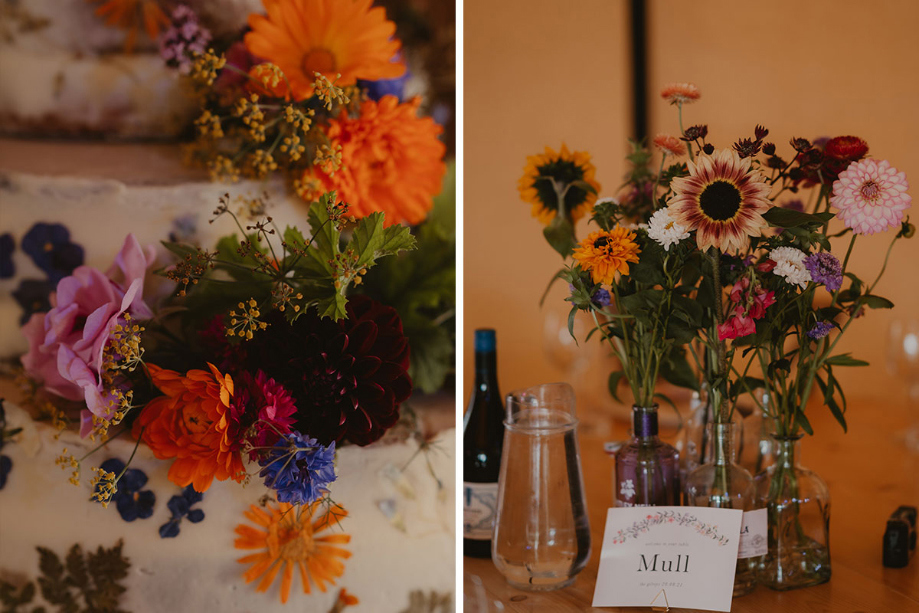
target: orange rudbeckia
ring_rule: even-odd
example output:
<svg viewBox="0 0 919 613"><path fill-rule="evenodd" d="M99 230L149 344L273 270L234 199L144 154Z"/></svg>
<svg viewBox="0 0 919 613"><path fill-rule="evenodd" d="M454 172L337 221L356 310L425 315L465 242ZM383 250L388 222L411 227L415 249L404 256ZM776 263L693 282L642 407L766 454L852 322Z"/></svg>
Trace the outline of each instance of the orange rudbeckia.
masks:
<svg viewBox="0 0 919 613"><path fill-rule="evenodd" d="M316 71L341 86L354 85L358 79L373 80L398 78L405 73L405 64L393 61L401 46L395 36L395 24L387 20L382 7L371 8L372 0L262 0L268 16L254 14L249 17L250 32L245 35L244 41L249 52L278 66L289 80L294 97L301 100L312 96Z"/></svg>
<svg viewBox="0 0 919 613"><path fill-rule="evenodd" d="M233 393L233 381L229 375L223 375L210 363L210 371L192 370L185 375L150 364L148 368L153 382L165 395L154 399L145 407L133 426L133 436L143 438L158 459L176 458L168 472L169 480L183 487L191 484L198 493L207 490L213 479L242 481L246 475L240 452L240 445L229 437L229 420L228 413Z"/></svg>
<svg viewBox="0 0 919 613"><path fill-rule="evenodd" d="M242 523L234 530L238 536L233 545L238 549L261 551L237 559L240 564L253 564L244 574L247 584L261 578L257 591L266 592L282 570L280 601L285 604L289 597L295 567L299 570L303 592L309 595L312 581L322 593L326 591L326 583L332 585L344 573L344 566L340 559L348 559L352 553L338 545L350 543L350 535L340 533L322 534L348 515L342 506L317 501L310 505L295 507L286 503L269 503L264 509L254 505L243 514L261 528ZM356 604L357 599L343 592L338 597L347 600L346 604Z"/></svg>
<svg viewBox="0 0 919 613"><path fill-rule="evenodd" d="M387 95L378 102L369 100L362 103L359 116L352 118L344 111L335 119L330 120L327 134L332 148L341 146L341 167L330 174L315 165L306 171L301 182L300 196L309 201L316 200L324 192L335 190L340 201L348 203L352 214L360 218L379 211L384 213L386 226L405 221L413 225L422 222L433 205L433 198L440 192L446 167L443 161L446 146L437 138L443 129L429 117L418 117L419 98L401 104L395 96Z"/></svg>

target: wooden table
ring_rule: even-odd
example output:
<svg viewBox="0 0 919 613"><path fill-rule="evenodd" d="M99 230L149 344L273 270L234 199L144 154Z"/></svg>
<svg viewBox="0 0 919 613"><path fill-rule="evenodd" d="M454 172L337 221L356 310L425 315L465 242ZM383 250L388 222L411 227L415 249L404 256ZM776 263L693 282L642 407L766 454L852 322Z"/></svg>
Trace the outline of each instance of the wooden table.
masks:
<svg viewBox="0 0 919 613"><path fill-rule="evenodd" d="M849 434L844 434L827 409L817 406L808 412L817 435L803 440L799 463L815 471L827 482L831 495L830 539L832 578L825 585L779 593L758 585L753 593L733 601L733 613L854 612L919 612L919 555L914 555L907 567L900 569L883 568L881 561L882 538L888 517L900 504L919 506L919 454L908 452L901 437L908 422L906 403L866 398L850 400L848 414ZM612 459L605 454L601 438L585 436L580 439L593 549L587 566L570 587L552 592L526 592L510 587L489 559L464 558L464 593L467 599L473 592L473 577L480 577L489 600L502 602L505 611L533 613L579 611L627 611L636 609L609 607L591 608L606 512L612 501ZM614 431L623 439L625 426L618 423Z"/></svg>

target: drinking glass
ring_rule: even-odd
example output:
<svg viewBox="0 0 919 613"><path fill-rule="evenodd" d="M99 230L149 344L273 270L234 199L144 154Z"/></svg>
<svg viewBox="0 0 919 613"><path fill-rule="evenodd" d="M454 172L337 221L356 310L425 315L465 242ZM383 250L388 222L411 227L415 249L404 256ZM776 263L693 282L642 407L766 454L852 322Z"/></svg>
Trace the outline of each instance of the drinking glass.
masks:
<svg viewBox="0 0 919 613"><path fill-rule="evenodd" d="M504 444L499 481L497 510L492 547L492 558L497 568L512 586L528 590L553 590L569 585L586 564L590 551L590 535L576 433L577 424L574 392L569 384L555 383L528 388L508 394Z"/></svg>
<svg viewBox="0 0 919 613"><path fill-rule="evenodd" d="M906 384L908 415L909 420L905 433L906 446L914 452L919 452L919 320L908 319L891 321L888 335L887 354L887 364L888 372L903 379Z"/></svg>

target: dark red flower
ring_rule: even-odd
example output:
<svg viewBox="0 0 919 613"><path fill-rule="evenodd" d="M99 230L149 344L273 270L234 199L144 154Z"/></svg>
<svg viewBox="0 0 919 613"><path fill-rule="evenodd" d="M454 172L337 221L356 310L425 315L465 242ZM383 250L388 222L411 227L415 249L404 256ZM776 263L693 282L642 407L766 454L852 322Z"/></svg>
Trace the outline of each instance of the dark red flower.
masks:
<svg viewBox="0 0 919 613"><path fill-rule="evenodd" d="M282 435L289 433L296 418L296 408L289 392L280 384L265 374L261 369L253 376L247 371L232 374L235 386L228 413L229 422L228 437L238 450L248 446L250 460L256 460L266 450L277 442Z"/></svg>
<svg viewBox="0 0 919 613"><path fill-rule="evenodd" d="M847 168L849 164L862 159L868 153L868 144L860 138L855 136L841 136L830 139L824 147L825 163L823 174L827 184L835 181L840 173Z"/></svg>
<svg viewBox="0 0 919 613"><path fill-rule="evenodd" d="M268 317L269 327L244 344L250 371L259 367L291 393L297 408L295 430L316 439L323 445L344 439L362 446L374 442L398 421L400 404L412 393L412 383L407 371L409 364L409 347L398 315L395 310L363 296L349 298L346 319L335 322L327 318L322 319L312 311L300 316L292 326L277 312Z"/></svg>

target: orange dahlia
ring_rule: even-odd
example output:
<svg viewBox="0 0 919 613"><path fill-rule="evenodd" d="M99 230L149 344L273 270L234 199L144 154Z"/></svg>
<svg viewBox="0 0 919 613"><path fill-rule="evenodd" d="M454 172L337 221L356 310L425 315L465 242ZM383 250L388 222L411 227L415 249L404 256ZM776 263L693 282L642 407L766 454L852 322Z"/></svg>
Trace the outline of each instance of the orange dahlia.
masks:
<svg viewBox="0 0 919 613"><path fill-rule="evenodd" d="M310 594L312 581L322 593L326 591L326 584L335 585L335 580L343 574L344 566L340 560L350 558L351 552L339 546L350 542L350 534L321 534L347 516L347 512L339 505L323 505L321 500L298 508L286 503L270 503L264 508L252 505L249 511L244 512L245 517L261 528L242 523L234 530L238 536L233 545L238 549L260 551L237 559L240 564L253 564L244 574L245 582L250 583L261 577L256 591L266 592L281 571L280 600L285 604L289 598L295 566L299 571L304 594ZM346 604L357 604L357 599L342 590L338 598Z"/></svg>
<svg viewBox="0 0 919 613"><path fill-rule="evenodd" d="M400 42L395 37L395 24L387 19L382 7L371 8L372 0L262 0L268 16L253 14L247 19L252 30L244 36L245 45L251 54L276 64L288 78L294 97L301 100L312 96L316 71L339 85L354 85L358 79L370 80L390 79L402 76L406 70L404 64L393 60L400 49Z"/></svg>
<svg viewBox="0 0 919 613"><path fill-rule="evenodd" d="M213 479L242 481L245 475L238 442L230 439L228 432L230 424L228 413L234 391L232 377L220 373L215 366L209 364L210 371L192 370L185 375L150 364L148 368L153 382L165 395L154 399L144 408L133 427L134 438L141 437L158 459L176 458L168 472L169 479L178 485L184 487L191 484L198 493L207 490Z"/></svg>
<svg viewBox="0 0 919 613"><path fill-rule="evenodd" d="M339 199L349 204L351 213L360 218L379 211L384 213L386 226L405 221L413 225L422 222L433 205L433 197L439 193L446 169L443 159L445 147L438 137L443 129L430 118L416 116L421 101L417 98L401 104L395 96L386 95L377 102L369 100L362 103L359 116L352 118L344 111L335 119L330 120L326 132L332 150L341 147L341 168L330 173L315 165L305 172L300 183L300 195L307 200L313 200L326 191L336 190Z"/></svg>
<svg viewBox="0 0 919 613"><path fill-rule="evenodd" d="M593 232L575 248L572 255L584 271L589 272L594 283L611 284L615 279L616 274L629 274L629 263L637 263L639 259L640 248L635 241L636 234L624 227L617 226L609 232L601 230Z"/></svg>
<svg viewBox="0 0 919 613"><path fill-rule="evenodd" d="M768 198L771 188L762 178L760 173L751 169L751 158L740 158L737 152L732 149L723 149L710 156L701 156L694 161L687 162L689 176L673 178L671 185L674 194L668 202L670 218L690 232L695 231L698 248L703 249L713 246L723 252L738 253L748 248L750 236L761 236L768 223L761 217L771 206Z"/></svg>

